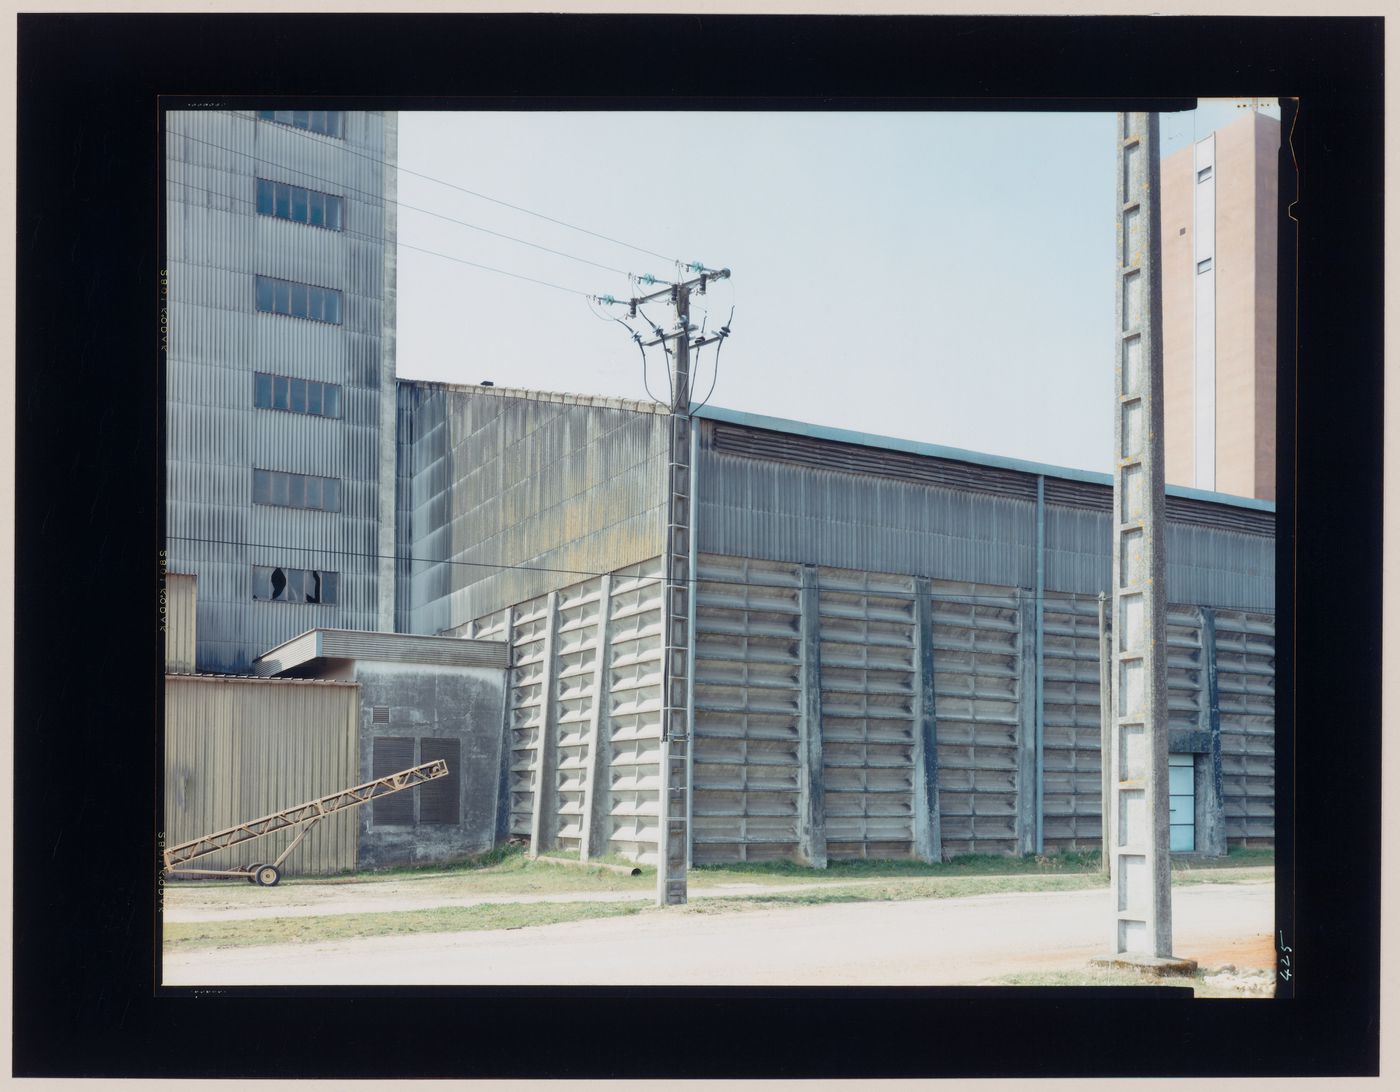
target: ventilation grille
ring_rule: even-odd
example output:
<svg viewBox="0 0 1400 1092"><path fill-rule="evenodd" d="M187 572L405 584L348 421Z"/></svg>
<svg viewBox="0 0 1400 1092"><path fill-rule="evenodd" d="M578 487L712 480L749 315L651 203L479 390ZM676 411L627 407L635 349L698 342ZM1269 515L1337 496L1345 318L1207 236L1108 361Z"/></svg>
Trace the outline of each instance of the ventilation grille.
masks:
<svg viewBox="0 0 1400 1092"><path fill-rule="evenodd" d="M373 771L372 776L376 779L388 776L414 766L415 740L411 738L380 737L373 740ZM371 802L372 819L375 824L412 824L414 820L414 799L413 790L403 790L397 793L380 797Z"/></svg>
<svg viewBox="0 0 1400 1092"><path fill-rule="evenodd" d="M383 706L374 706L372 710L372 723L377 724L388 724L390 719L390 714L389 707Z"/></svg>

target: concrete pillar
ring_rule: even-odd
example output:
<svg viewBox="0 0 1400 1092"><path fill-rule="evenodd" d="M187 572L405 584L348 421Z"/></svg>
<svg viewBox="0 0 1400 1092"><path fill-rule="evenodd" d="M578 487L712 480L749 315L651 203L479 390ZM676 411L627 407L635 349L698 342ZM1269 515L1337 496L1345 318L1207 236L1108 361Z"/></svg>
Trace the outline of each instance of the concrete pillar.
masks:
<svg viewBox="0 0 1400 1092"><path fill-rule="evenodd" d="M941 823L939 799L931 581L925 576L915 579L914 707L913 786L914 830L914 856L922 862L942 861Z"/></svg>
<svg viewBox="0 0 1400 1092"><path fill-rule="evenodd" d="M1110 868L1111 853L1110 834L1111 827L1110 814L1112 794L1111 780L1112 762L1112 733L1113 713L1111 632L1108 619L1107 598L1101 591L1098 604L1099 652L1100 754L1101 772L1101 867L1106 874Z"/></svg>
<svg viewBox="0 0 1400 1092"><path fill-rule="evenodd" d="M801 571L800 610L800 689L798 722L799 734L799 765L797 831L800 856L812 867L826 868L828 863L824 819L824 781L821 712L820 655L820 607L816 568L812 565L803 565Z"/></svg>
<svg viewBox="0 0 1400 1092"><path fill-rule="evenodd" d="M692 420L688 415L688 396L679 392L689 384L675 371L676 402L669 419L667 524L664 559L662 723L659 798L657 905L683 905L688 898L691 724L688 717L691 661L689 639L693 587L691 579L690 464ZM684 355L678 342L676 362ZM678 308L678 314L686 314L684 304Z"/></svg>
<svg viewBox="0 0 1400 1092"><path fill-rule="evenodd" d="M1173 960L1170 879L1164 490L1160 224L1158 218L1158 115L1126 112L1118 116L1118 274L1116 282L1117 335L1115 341L1113 575L1114 722L1112 796L1110 958L1159 965Z"/></svg>
<svg viewBox="0 0 1400 1092"><path fill-rule="evenodd" d="M611 574L605 574L601 579L597 648L592 687L594 698L590 717L588 755L585 779L580 854L582 861L608 852L606 823L610 810L610 671L611 649L610 638Z"/></svg>
<svg viewBox="0 0 1400 1092"><path fill-rule="evenodd" d="M558 622L558 592L549 592L547 599L539 737L535 772L530 851L531 857L555 847L558 814L556 804L557 788L557 707L558 669L555 645Z"/></svg>
<svg viewBox="0 0 1400 1092"><path fill-rule="evenodd" d="M513 754L512 714L514 673L514 607L504 611L504 636L507 652L507 663L502 714L502 744L499 771L496 819L496 842L499 846L510 837L511 790L511 769Z"/></svg>
<svg viewBox="0 0 1400 1092"><path fill-rule="evenodd" d="M1224 812L1223 767L1221 744L1221 728L1216 647L1215 612L1212 607L1199 608L1203 674L1201 712L1199 730L1208 740L1209 748L1196 758L1196 821L1197 851L1214 856L1224 856L1228 849Z"/></svg>
<svg viewBox="0 0 1400 1092"><path fill-rule="evenodd" d="M1036 616L1034 595L1018 588L1020 665L1018 744L1017 748L1018 776L1016 827L1017 851L1023 855L1035 852L1037 836L1037 740L1036 735L1038 700L1036 688L1038 658Z"/></svg>

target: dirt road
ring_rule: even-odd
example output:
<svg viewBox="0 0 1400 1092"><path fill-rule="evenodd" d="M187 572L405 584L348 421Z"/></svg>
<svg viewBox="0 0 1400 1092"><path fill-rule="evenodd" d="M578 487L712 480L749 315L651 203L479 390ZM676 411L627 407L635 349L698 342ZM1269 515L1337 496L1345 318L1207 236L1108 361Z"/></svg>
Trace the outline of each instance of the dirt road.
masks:
<svg viewBox="0 0 1400 1092"><path fill-rule="evenodd" d="M357 984L756 985L760 984L923 985L976 984L1019 972L1078 968L1107 949L1108 893L1093 891L1001 894L952 899L862 903L716 913L681 909L512 930L383 937L327 943L198 950L165 958L166 985ZM1176 954L1210 965L1272 966L1273 884L1260 883L1183 886L1172 893Z"/></svg>

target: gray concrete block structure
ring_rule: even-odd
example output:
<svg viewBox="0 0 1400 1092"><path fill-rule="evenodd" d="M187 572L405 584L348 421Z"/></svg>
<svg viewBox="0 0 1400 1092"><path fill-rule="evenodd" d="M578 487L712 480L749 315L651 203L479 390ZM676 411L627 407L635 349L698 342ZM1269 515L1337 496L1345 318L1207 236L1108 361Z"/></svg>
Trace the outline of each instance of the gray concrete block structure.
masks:
<svg viewBox="0 0 1400 1092"><path fill-rule="evenodd" d="M272 678L338 680L359 686L358 731L355 765L360 784L433 759L447 759L448 777L356 809L358 867L372 868L461 860L497 845L497 818L502 739L500 729L506 697L506 649L503 643L355 631L313 630L270 651L253 665L259 674Z"/></svg>

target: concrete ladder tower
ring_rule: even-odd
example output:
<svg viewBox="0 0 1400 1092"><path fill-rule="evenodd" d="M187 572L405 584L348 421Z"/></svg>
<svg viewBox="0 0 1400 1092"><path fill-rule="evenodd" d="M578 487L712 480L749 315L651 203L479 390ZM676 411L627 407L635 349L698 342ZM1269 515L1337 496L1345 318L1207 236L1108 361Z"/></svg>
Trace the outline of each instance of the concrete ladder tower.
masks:
<svg viewBox="0 0 1400 1092"><path fill-rule="evenodd" d="M1104 821L1110 825L1110 880L1113 904L1109 963L1149 967L1160 972L1191 972L1195 964L1172 957L1169 825L1162 344L1161 339L1161 247L1158 214L1159 117L1154 113L1118 114L1118 255L1113 544L1112 691L1110 798Z"/></svg>

